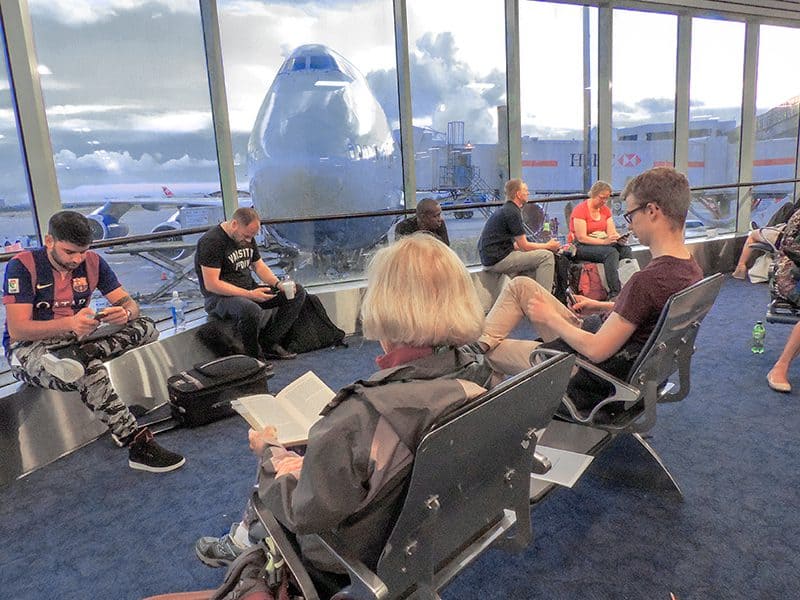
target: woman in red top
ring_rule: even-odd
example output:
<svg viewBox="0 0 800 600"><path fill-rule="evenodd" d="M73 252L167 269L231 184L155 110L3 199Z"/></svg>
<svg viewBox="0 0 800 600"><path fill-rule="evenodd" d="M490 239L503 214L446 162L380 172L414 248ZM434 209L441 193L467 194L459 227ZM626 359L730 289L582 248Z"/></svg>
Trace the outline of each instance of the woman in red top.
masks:
<svg viewBox="0 0 800 600"><path fill-rule="evenodd" d="M597 181L589 190L589 198L574 209L570 217L570 239L577 248L575 260L603 263L610 296L615 297L621 289L618 271L620 259L632 257L631 249L623 242L615 227L610 210L606 203L612 192L611 186L603 181Z"/></svg>

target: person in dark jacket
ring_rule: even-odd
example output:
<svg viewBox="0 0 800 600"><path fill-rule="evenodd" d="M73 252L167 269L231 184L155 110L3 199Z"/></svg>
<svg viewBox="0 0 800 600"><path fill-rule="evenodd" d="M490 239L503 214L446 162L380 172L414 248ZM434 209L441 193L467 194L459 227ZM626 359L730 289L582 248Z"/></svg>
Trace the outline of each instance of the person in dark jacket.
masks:
<svg viewBox="0 0 800 600"><path fill-rule="evenodd" d="M249 432L250 447L259 458L258 501L297 537L304 560L313 574L340 572L335 562L307 535L335 529L340 539L368 566L374 568L403 501L404 485L411 472L415 451L424 434L441 418L486 390L493 373L480 356L460 346L477 341L483 329L483 311L468 273L456 254L435 237L417 232L377 252L368 269L368 286L362 305L364 336L379 340L384 354L376 359L380 371L341 389L310 431L306 453L302 457L278 444L275 427ZM201 538L196 545L197 557L210 566L225 566L260 536L250 506L241 522L233 525L230 533L220 538Z"/></svg>
<svg viewBox="0 0 800 600"><path fill-rule="evenodd" d="M423 231L435 236L449 246L449 238L441 207L435 199L431 198L425 198L418 203L416 209L416 215L402 221L396 225L395 232L397 237L413 234L419 231Z"/></svg>

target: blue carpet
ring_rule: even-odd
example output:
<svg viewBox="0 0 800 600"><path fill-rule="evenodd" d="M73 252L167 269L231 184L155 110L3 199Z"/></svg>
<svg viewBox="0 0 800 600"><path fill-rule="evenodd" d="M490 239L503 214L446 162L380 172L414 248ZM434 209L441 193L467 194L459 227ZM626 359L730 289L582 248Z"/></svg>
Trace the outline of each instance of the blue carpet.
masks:
<svg viewBox="0 0 800 600"><path fill-rule="evenodd" d="M793 514L800 490L797 392L783 396L768 389L764 378L789 333L788 326L768 326L765 355L752 355L748 349L752 324L763 316L768 293L765 287L729 280L700 331L690 396L681 403L659 407L659 419L650 440L680 483L686 496L683 504L641 446L623 439L597 459L574 489L558 490L533 509L534 541L524 553L511 555L492 549L457 578L444 592L444 598L668 599L671 591L681 599L794 598L800 588L800 514ZM129 600L171 591L216 587L223 571L206 568L194 557L193 546L197 536L222 533L237 519L255 475L255 460L247 449L246 424L237 417L197 429L174 431L159 437L164 445L187 455L187 465L174 473L155 475L128 470L126 453L114 447L108 436L0 490L0 598L20 600L51 598ZM319 351L277 365L271 388L276 390L311 368L334 389L373 371L379 345L354 339L351 348ZM800 367L792 371L800 389ZM523 326L517 334L527 337L532 332Z"/></svg>

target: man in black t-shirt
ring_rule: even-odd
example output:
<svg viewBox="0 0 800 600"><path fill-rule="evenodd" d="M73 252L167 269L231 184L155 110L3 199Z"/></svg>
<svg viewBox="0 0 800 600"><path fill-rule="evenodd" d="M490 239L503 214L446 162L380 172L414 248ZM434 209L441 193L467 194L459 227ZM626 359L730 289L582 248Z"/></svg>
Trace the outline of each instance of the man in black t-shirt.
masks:
<svg viewBox="0 0 800 600"><path fill-rule="evenodd" d="M521 179L511 179L505 184L506 203L488 218L478 241L478 246L481 262L487 270L507 274L512 278L523 274L535 280L546 290L551 291L553 286L555 263L554 253L559 249L559 241L552 239L545 243L530 242L525 235L521 210L528 198L528 187Z"/></svg>
<svg viewBox="0 0 800 600"><path fill-rule="evenodd" d="M287 298L287 284L280 281L261 258L254 238L260 229L260 217L253 208L238 208L231 219L206 232L198 242L195 266L207 313L221 318L235 320L247 355L259 358L295 358L294 354L287 351L279 344L296 320L306 297L305 290L295 284L294 298ZM265 285L258 285L250 272L254 272Z"/></svg>

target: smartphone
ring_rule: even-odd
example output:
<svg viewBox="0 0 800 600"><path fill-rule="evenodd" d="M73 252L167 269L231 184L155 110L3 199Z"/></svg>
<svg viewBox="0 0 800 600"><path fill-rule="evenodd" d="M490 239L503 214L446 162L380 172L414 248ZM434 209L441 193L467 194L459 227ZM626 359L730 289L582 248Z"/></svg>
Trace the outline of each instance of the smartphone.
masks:
<svg viewBox="0 0 800 600"><path fill-rule="evenodd" d="M92 318L95 320L101 321L102 319L106 317L106 312L101 310L95 313Z"/></svg>
<svg viewBox="0 0 800 600"><path fill-rule="evenodd" d="M626 242L630 235L630 232L627 232L623 234L618 238L618 242Z"/></svg>
<svg viewBox="0 0 800 600"><path fill-rule="evenodd" d="M566 292L566 294L567 306L571 308L577 301L577 300L574 293L571 288L567 287Z"/></svg>

